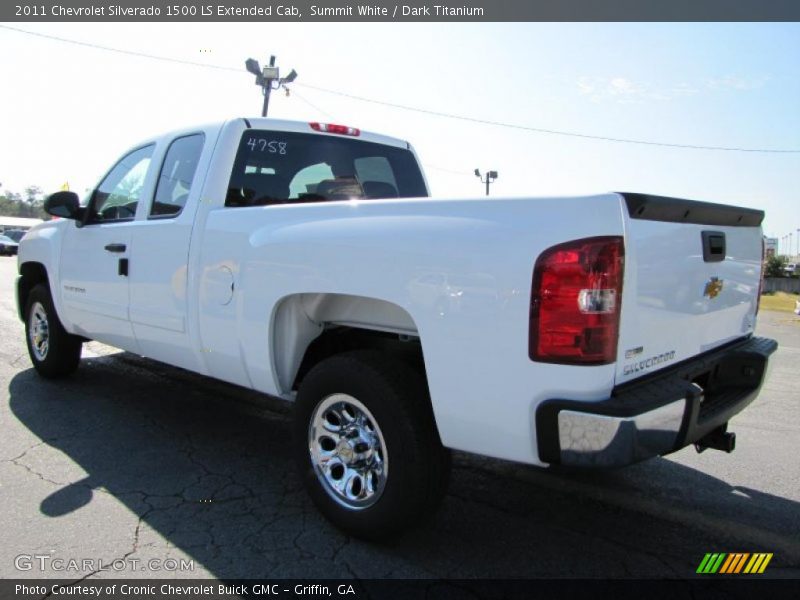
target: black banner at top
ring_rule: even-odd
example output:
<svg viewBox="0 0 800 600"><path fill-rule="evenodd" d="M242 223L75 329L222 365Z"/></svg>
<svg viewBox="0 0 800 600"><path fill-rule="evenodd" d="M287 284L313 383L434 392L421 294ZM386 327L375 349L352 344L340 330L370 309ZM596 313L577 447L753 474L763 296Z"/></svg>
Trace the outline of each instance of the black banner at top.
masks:
<svg viewBox="0 0 800 600"><path fill-rule="evenodd" d="M132 22L176 21L215 22L466 22L594 22L684 22L721 21L737 22L800 21L800 2L796 0L451 0L408 0L401 2L393 0L57 0L13 0L0 3L0 22L67 22L71 21Z"/></svg>

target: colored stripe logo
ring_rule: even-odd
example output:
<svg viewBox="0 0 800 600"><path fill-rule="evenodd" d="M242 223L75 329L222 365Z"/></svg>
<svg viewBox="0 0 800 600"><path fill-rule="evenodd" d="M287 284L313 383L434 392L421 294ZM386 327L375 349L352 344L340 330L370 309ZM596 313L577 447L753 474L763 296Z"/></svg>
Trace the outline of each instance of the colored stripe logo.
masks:
<svg viewBox="0 0 800 600"><path fill-rule="evenodd" d="M763 574L767 566L773 557L773 553L706 553L696 571L699 574Z"/></svg>

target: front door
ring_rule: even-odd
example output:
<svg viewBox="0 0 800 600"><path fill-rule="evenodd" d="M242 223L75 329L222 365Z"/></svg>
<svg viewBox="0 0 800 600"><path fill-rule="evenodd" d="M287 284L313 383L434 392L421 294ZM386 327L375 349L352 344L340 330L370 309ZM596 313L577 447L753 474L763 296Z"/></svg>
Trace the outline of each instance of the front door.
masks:
<svg viewBox="0 0 800 600"><path fill-rule="evenodd" d="M65 234L60 265L61 292L65 315L74 325L76 333L127 350L138 352L129 316L129 289L127 272L135 213L139 200L148 181L147 177L154 146L149 145L125 155L109 172L92 195L83 227L68 227Z"/></svg>

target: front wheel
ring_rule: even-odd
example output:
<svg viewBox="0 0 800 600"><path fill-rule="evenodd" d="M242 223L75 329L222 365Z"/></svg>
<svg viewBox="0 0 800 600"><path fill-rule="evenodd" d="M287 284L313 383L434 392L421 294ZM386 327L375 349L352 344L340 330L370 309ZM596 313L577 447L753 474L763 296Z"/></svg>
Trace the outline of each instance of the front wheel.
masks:
<svg viewBox="0 0 800 600"><path fill-rule="evenodd" d="M79 337L69 334L63 327L56 313L48 286L38 283L29 293L26 305L26 339L29 356L36 371L45 378L56 378L68 375L77 369L81 357L82 342Z"/></svg>
<svg viewBox="0 0 800 600"><path fill-rule="evenodd" d="M408 365L377 352L357 351L338 355L321 362L306 375L300 388L295 408L295 451L301 476L312 499L323 514L338 527L355 536L373 540L383 538L419 524L435 511L445 493L449 474L450 459L448 451L442 447L436 429L424 379Z"/></svg>

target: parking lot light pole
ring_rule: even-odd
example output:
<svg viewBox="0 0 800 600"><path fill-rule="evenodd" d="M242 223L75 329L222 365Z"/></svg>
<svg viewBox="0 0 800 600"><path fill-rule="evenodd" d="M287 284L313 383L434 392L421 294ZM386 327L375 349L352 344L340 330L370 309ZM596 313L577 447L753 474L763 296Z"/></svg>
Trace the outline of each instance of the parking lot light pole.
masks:
<svg viewBox="0 0 800 600"><path fill-rule="evenodd" d="M257 60L250 58L246 60L245 64L246 70L257 77L255 83L262 88L263 98L262 117L266 117L268 112L270 96L271 91L292 82L296 79L297 73L293 68L285 78L280 78L279 67L275 66L276 57L272 55L269 64L262 69Z"/></svg>
<svg viewBox="0 0 800 600"><path fill-rule="evenodd" d="M481 175L480 170L476 168L473 173L479 178L482 183L485 183L486 189L486 196L489 196L490 188L490 184L496 180L498 176L498 172L494 170L486 172L485 180Z"/></svg>

